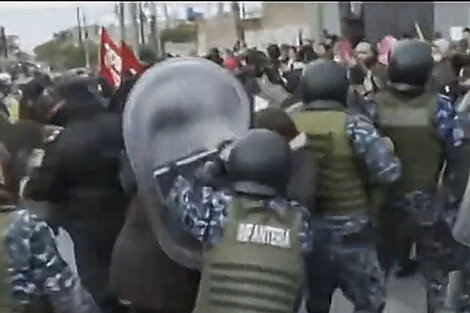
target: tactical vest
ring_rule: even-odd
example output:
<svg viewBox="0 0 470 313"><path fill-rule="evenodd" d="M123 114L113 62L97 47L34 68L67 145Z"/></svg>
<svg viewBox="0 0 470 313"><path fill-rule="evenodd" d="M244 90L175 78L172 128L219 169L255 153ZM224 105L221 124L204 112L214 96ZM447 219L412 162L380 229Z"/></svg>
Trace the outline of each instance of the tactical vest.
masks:
<svg viewBox="0 0 470 313"><path fill-rule="evenodd" d="M340 110L317 110L313 111L306 111L296 112L291 116L299 132L305 132L308 138L307 148L311 151L317 160L319 169L316 205L316 211L322 215L341 215L354 213L368 209L368 201L365 180L361 173L360 163L352 150L350 142L345 133L347 113Z"/></svg>
<svg viewBox="0 0 470 313"><path fill-rule="evenodd" d="M278 212L264 208L262 201L251 201L245 198L238 198L234 197L229 208L223 235L219 243L205 252L199 292L194 313L258 313L263 312L292 313L300 289L303 269L303 261L300 243L298 236L301 222L299 215L289 210Z"/></svg>
<svg viewBox="0 0 470 313"><path fill-rule="evenodd" d="M432 93L427 93L409 100L402 100L389 93L384 92L378 94L376 98L377 104L377 111L378 121L382 135L389 137L393 141L395 153L402 163L402 175L398 182L392 186L391 193L399 196L414 191L424 191L433 193L435 191L443 160L443 149L436 135L436 131L432 124L432 117L437 106L436 95Z"/></svg>

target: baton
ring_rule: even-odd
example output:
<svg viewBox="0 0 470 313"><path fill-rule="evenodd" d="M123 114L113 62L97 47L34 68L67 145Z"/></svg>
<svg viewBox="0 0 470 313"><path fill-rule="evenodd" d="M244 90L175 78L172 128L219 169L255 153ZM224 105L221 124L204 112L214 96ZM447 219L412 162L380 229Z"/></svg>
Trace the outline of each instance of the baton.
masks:
<svg viewBox="0 0 470 313"><path fill-rule="evenodd" d="M202 159L214 154L218 153L219 151L218 149L214 149L212 150L199 152L183 158L175 162L175 165L178 167L186 165ZM170 168L169 164L164 166L156 169L153 173L154 178L158 178L157 177L162 175L168 173L170 169Z"/></svg>
<svg viewBox="0 0 470 313"><path fill-rule="evenodd" d="M418 23L419 22L415 22L415 28L418 35L420 39L420 40L425 41L425 39L422 32L420 27Z"/></svg>

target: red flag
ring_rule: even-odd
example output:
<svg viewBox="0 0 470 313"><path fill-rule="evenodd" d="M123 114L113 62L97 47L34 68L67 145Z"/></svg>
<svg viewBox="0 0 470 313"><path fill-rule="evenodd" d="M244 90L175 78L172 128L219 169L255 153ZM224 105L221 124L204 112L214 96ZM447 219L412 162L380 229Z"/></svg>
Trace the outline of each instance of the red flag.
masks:
<svg viewBox="0 0 470 313"><path fill-rule="evenodd" d="M107 81L112 87L117 88L121 85L121 81L122 63L121 52L119 48L112 40L107 32L104 27L101 30L100 62L100 76L104 77Z"/></svg>
<svg viewBox="0 0 470 313"><path fill-rule="evenodd" d="M135 56L133 52L127 45L125 42L121 41L121 46L122 68L122 73L124 73L128 71L135 75L141 75L143 72L143 68Z"/></svg>

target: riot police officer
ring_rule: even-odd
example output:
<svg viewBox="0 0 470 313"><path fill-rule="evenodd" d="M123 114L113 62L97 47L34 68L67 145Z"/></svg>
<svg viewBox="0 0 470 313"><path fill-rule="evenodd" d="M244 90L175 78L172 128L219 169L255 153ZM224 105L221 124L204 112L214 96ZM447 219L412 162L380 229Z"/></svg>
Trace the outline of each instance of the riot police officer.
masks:
<svg viewBox="0 0 470 313"><path fill-rule="evenodd" d="M349 85L345 68L328 60L318 60L309 64L304 71L301 84L302 88L303 104L300 110L291 114L298 130L305 133L309 141L308 146L318 162L319 173L315 209L312 226L315 232L315 249L308 261L309 275L309 286L308 309L310 313L329 312L332 294L336 288L340 287L345 295L354 303L357 312L381 312L385 304L384 276L379 264L374 246L374 242L370 240L371 222L369 214L372 207L367 187L372 183L388 184L397 180L401 170L401 164L380 136L370 120L365 117L349 113L346 106Z"/></svg>
<svg viewBox="0 0 470 313"><path fill-rule="evenodd" d="M250 131L246 136L236 141L231 147L222 149L221 156L228 154L225 162L222 158L206 163L194 183L190 183L190 179L184 177L183 171L174 166L168 175L176 176L166 201L171 213L178 216L184 228L203 243L204 251L199 294L194 312L248 312L271 311L290 313L299 307L303 282L303 256L311 250L311 232L308 211L298 204L285 200L286 191L291 171L291 152L287 141L279 135L269 130L256 129ZM217 190L210 187L215 178L225 176L230 182L230 192Z"/></svg>
<svg viewBox="0 0 470 313"><path fill-rule="evenodd" d="M462 133L457 126L455 113L450 98L427 90L425 86L431 74L433 66L431 47L428 43L416 40L404 40L397 43L391 50L388 71L390 82L390 88L376 95L376 121L381 131L393 141L397 155L403 163L403 176L391 187L382 215L383 233L388 239L388 249L395 254L391 257L402 266L400 274L407 274L419 264L428 283L428 301L432 310L440 305L438 293L445 290L443 285L449 272L459 268L456 252L461 249L450 235L449 226L455 218L456 210L444 210L438 198L438 183L443 164L462 142ZM410 257L412 245L416 247L417 261Z"/></svg>

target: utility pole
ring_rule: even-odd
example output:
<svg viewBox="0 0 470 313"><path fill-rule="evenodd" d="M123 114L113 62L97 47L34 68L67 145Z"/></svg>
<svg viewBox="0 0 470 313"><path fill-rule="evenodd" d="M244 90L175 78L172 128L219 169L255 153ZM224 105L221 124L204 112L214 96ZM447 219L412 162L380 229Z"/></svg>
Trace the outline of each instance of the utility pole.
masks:
<svg viewBox="0 0 470 313"><path fill-rule="evenodd" d="M126 36L125 17L125 6L123 2L119 2L118 7L119 20L120 30L120 36L122 41L125 42L126 42Z"/></svg>
<svg viewBox="0 0 470 313"><path fill-rule="evenodd" d="M82 37L81 18L80 20L80 9L77 5L76 12L76 14L78 30L78 44L81 45L82 45L83 42Z"/></svg>
<svg viewBox="0 0 470 313"><path fill-rule="evenodd" d="M161 46L161 43L159 35L158 27L157 14L157 10L156 3L152 1L150 3L150 15L151 17L150 22L150 26L151 36L154 46L155 47L157 56L159 57L163 54L163 50Z"/></svg>
<svg viewBox="0 0 470 313"><path fill-rule="evenodd" d="M170 20L169 16L168 9L167 5L164 2L163 4L163 8L165 19L165 28L170 28L171 24L170 26Z"/></svg>
<svg viewBox="0 0 470 313"><path fill-rule="evenodd" d="M243 42L244 42L244 31L241 23L240 14L240 6L239 2L232 2L231 4L232 8L232 12L235 20L235 25L236 29L237 39L240 43Z"/></svg>
<svg viewBox="0 0 470 313"><path fill-rule="evenodd" d="M222 15L224 11L224 3L222 2L218 2L217 5L217 15Z"/></svg>
<svg viewBox="0 0 470 313"><path fill-rule="evenodd" d="M140 32L140 36L142 45L145 45L145 29L144 31L145 25L145 18L142 6L142 2L139 2L138 4L139 14Z"/></svg>
<svg viewBox="0 0 470 313"><path fill-rule="evenodd" d="M90 60L88 46L88 32L86 19L85 14L82 14L83 22L84 30L85 28L84 44L85 58L86 68L89 68L90 66Z"/></svg>
<svg viewBox="0 0 470 313"><path fill-rule="evenodd" d="M316 2L304 2L305 11L306 11L309 18L310 39L313 39L317 43L323 42L325 38L324 39L323 24L323 10L322 3Z"/></svg>
<svg viewBox="0 0 470 313"><path fill-rule="evenodd" d="M8 57L8 45L4 27L0 27L1 45L3 49L2 50L4 58L7 59Z"/></svg>
<svg viewBox="0 0 470 313"><path fill-rule="evenodd" d="M319 42L323 42L325 38L324 37L324 32L323 10L323 3L317 2L316 4L315 2L317 9L317 14L316 18L318 25L317 23L317 28L318 32L317 37L319 41Z"/></svg>
<svg viewBox="0 0 470 313"><path fill-rule="evenodd" d="M131 42L134 52L135 55L138 59L139 51L139 30L138 23L137 8L137 4L134 2L132 2L128 4L130 7L130 14L132 31L131 34L132 34L132 38Z"/></svg>

